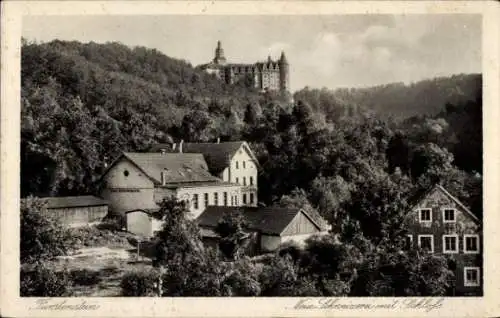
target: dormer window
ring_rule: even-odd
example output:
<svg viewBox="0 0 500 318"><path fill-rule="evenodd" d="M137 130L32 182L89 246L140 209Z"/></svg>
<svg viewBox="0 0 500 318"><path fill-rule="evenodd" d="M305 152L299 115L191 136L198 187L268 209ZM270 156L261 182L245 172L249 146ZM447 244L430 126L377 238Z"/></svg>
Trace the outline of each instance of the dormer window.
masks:
<svg viewBox="0 0 500 318"><path fill-rule="evenodd" d="M423 209L419 209L419 222L424 223L428 223L432 222L432 210L429 208L421 208Z"/></svg>
<svg viewBox="0 0 500 318"><path fill-rule="evenodd" d="M443 222L446 223L452 223L456 222L456 213L455 209L451 208L444 208L443 211Z"/></svg>

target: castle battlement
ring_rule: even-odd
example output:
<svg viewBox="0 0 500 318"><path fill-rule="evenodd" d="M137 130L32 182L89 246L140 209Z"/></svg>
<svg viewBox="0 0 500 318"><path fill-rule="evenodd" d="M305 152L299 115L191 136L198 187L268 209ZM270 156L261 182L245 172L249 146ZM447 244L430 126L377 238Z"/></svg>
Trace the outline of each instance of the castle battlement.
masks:
<svg viewBox="0 0 500 318"><path fill-rule="evenodd" d="M264 91L265 90L284 91L288 92L290 87L289 72L289 65L284 52L282 52L279 60L273 60L269 55L267 61L256 62L251 64L233 63L227 63L222 46L220 41L218 41L213 60L209 63L200 66L200 68L224 81L230 85L246 78L252 80L254 87Z"/></svg>

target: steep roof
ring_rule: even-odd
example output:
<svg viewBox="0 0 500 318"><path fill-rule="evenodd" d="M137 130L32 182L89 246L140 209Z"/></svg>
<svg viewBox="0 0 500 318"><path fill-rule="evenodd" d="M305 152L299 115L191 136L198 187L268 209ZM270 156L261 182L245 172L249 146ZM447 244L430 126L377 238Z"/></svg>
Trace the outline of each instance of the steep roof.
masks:
<svg viewBox="0 0 500 318"><path fill-rule="evenodd" d="M231 142L209 143L183 143L182 149L183 153L198 153L203 155L208 165L209 171L215 174L222 172L229 164L230 160L234 155L246 142L242 141L235 141ZM151 147L149 151L157 152L164 149L168 152L173 152L179 150L172 150L172 146L168 144L156 144ZM257 160L251 152L250 149L250 155L258 165Z"/></svg>
<svg viewBox="0 0 500 318"><path fill-rule="evenodd" d="M120 161L124 158L132 163L157 185L161 185L161 173L164 172L167 184L199 183L216 182L223 182L218 178L213 176L209 173L207 165L202 154L184 153L138 153L124 152L118 159L114 161L103 175L103 177Z"/></svg>
<svg viewBox="0 0 500 318"><path fill-rule="evenodd" d="M245 219L248 223L248 228L251 230L255 230L265 234L280 235L295 217L298 213L304 213L313 224L321 231L321 227L302 209L294 208L268 207L237 207L215 206L208 206L205 210L196 220L200 226L212 228L217 226L219 221L225 213L242 213Z"/></svg>
<svg viewBox="0 0 500 318"><path fill-rule="evenodd" d="M479 218L456 197L446 190L443 186L439 184L435 184L434 186L428 189L419 190L412 195L409 200L409 205L410 203L411 209L409 210L413 210L416 205L422 200L435 190L439 190L440 191L459 206L460 208L476 222L480 222Z"/></svg>
<svg viewBox="0 0 500 318"><path fill-rule="evenodd" d="M50 197L40 198L47 202L47 208L51 209L56 208L80 207L91 206L97 206L108 205L108 201L102 199L91 195L85 196L78 196L56 197Z"/></svg>

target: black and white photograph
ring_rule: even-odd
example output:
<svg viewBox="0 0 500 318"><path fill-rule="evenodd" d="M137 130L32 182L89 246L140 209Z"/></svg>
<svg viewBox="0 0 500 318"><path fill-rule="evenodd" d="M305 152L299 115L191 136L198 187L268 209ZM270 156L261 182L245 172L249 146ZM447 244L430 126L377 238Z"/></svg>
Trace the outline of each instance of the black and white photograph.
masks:
<svg viewBox="0 0 500 318"><path fill-rule="evenodd" d="M484 76L483 15L471 13L453 14L438 13L418 14L379 13L337 14L157 14L122 15L118 14L26 15L22 17L20 42L19 137L19 294L20 298L91 297L304 297L294 309L317 308L316 300L342 297L430 297L430 301L456 297L483 298L485 292L484 243L485 192L483 88Z"/></svg>

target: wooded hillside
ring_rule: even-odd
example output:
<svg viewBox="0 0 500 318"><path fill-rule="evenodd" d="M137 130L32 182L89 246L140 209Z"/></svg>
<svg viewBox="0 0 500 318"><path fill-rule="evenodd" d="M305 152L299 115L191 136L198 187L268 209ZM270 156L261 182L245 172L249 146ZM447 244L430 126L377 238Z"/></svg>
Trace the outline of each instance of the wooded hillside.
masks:
<svg viewBox="0 0 500 318"><path fill-rule="evenodd" d="M175 140L204 141L245 139L250 142L262 165L259 197L268 205L279 201L307 203L331 220L351 204L353 199L370 184L372 191L389 191L372 195L402 195L434 182L446 183L466 203L480 211L481 176L475 175L482 172L481 75L462 75L425 81L408 86L392 84L373 88L348 90L304 89L295 93L293 105L286 97L269 93L261 94L243 83L228 85L192 67L189 62L173 59L153 49L127 47L117 43L104 44L56 41L40 44L22 42L22 106L21 185L22 195L67 195L96 192L96 183L106 162L112 161L121 151L143 151L153 143ZM402 114L401 121L387 120L388 114Z"/></svg>

